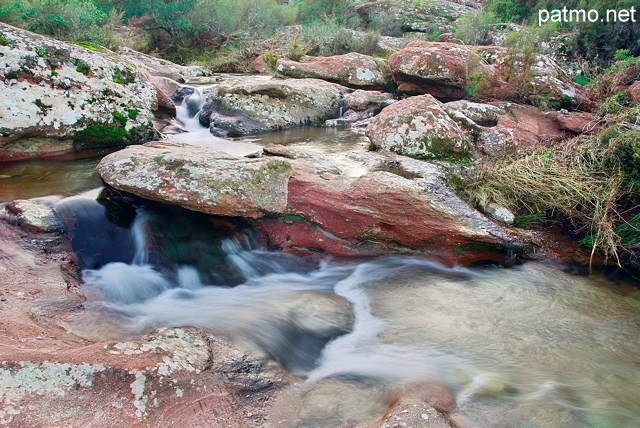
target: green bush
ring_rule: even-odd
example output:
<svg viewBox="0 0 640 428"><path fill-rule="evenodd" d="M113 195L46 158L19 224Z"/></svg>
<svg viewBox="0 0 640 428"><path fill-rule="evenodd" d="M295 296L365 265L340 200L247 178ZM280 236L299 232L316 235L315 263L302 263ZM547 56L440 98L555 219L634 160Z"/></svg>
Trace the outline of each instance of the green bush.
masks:
<svg viewBox="0 0 640 428"><path fill-rule="evenodd" d="M109 45L109 39L100 31L100 27L107 21L108 15L102 11L90 0L41 0L37 1L0 1L0 20L42 34L48 35L61 40L78 40L105 45Z"/></svg>
<svg viewBox="0 0 640 428"><path fill-rule="evenodd" d="M494 13L485 11L484 8L476 11L468 13L456 21L457 27L455 33L455 37L466 44L475 45L488 45L492 43L491 32L492 27L498 22Z"/></svg>

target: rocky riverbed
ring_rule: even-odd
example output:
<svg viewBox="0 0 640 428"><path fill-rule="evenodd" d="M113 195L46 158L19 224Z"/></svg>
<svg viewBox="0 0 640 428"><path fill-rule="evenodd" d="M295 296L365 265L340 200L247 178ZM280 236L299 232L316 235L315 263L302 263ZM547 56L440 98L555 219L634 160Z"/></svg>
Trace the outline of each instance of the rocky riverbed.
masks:
<svg viewBox="0 0 640 428"><path fill-rule="evenodd" d="M96 168L107 188L75 196L9 200L0 207L0 276L0 423L10 426L169 426L491 426L495 422L536 426L628 426L639 412L628 404L637 378L631 348L636 338L637 297L622 281L618 292L604 279L578 281L553 263L504 269L530 259L572 259L584 267L588 254L561 236L513 227L514 215L501 206L471 207L448 185L451 175L479 160L500 156L574 135L587 135L598 130L590 97L547 56L536 58L534 84L516 98L507 78L508 52L498 47L469 47L442 42L387 43L389 59L353 54L276 61L274 75L214 76L201 67L183 67L126 49L116 53L57 41L1 24L0 86L6 97L0 115L0 162L45 158L91 149L122 149L106 155ZM350 128L367 136L370 148L324 149L261 143L269 134L311 125ZM575 360L581 358L565 342L585 351L588 331L596 331L605 351L594 353L596 362L577 360L581 371L621 377L619 396L599 387L597 378L572 369L561 353L545 350L556 345ZM495 79L480 103L469 99L466 89L471 74ZM572 306L575 304L617 308L624 331L608 323L618 316L605 310L600 319ZM529 102L545 94L556 110L543 111ZM537 353L557 365L559 374L526 357ZM490 318L496 316L499 335L484 342L471 339L493 334ZM526 328L538 322L554 343ZM573 287L586 287L587 297L570 294ZM575 330L565 324L570 314L580 321ZM508 334L506 325L516 325L520 336ZM484 311L495 304L505 313ZM189 135L206 136L192 145ZM511 289L522 284L524 297ZM608 366L609 357L624 366ZM532 366L536 376L522 375Z"/></svg>

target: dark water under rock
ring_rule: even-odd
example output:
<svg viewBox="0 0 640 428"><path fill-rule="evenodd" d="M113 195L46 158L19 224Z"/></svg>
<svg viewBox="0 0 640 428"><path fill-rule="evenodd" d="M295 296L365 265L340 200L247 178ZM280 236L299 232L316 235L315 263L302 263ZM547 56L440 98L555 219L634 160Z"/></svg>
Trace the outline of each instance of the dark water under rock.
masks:
<svg viewBox="0 0 640 428"><path fill-rule="evenodd" d="M268 251L248 224L123 197L96 190L54 202L83 267L83 292L89 299L86 310L67 325L70 332L95 340L136 336L162 326L195 326L245 342L307 381L285 411L284 417L302 426L366 425L381 418L393 396L408 384L439 384L454 394L456 416L470 427L636 427L640 416L640 296L637 287L599 275L578 276L567 273L565 267L551 263L531 262L509 268L499 267L452 268L414 257L385 257L373 259L341 259L318 255L311 257ZM97 186L92 168L99 159L90 157L72 161L62 160L1 166L0 195L3 200L55 194L68 195ZM330 144L339 130L301 130L257 138L247 144L309 144L303 135L323 135L320 146ZM352 150L362 150L361 135L353 134Z"/></svg>

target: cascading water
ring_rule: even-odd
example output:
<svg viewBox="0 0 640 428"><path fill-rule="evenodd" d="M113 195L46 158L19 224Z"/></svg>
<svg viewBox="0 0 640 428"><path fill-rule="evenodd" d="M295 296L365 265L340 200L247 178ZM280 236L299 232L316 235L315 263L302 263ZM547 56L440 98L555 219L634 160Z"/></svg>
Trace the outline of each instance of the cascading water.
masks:
<svg viewBox="0 0 640 428"><path fill-rule="evenodd" d="M305 386L332 385L332 393L321 395L319 406L332 410L300 426L332 426L335 417L367 424L362 408L350 407L340 385L357 385L354 395L369 397L378 394L384 409L390 393L409 383L432 382L443 384L456 395L456 411L469 426L545 426L634 427L640 415L637 397L640 336L638 293L616 290L606 278L571 276L555 265L531 262L514 268L450 268L413 257L389 257L367 260L343 260L308 256L302 257L264 250L264 244L244 225L210 217L176 208L99 193L101 189L52 203L63 221L83 271L84 291L92 302L69 330L91 339L116 338L142 334L163 326L194 326L230 337L244 338L289 371L307 379ZM190 131L179 136L185 142L198 145L199 132L205 144L217 148L242 142L217 139L199 124L195 113L202 104L202 92L195 92L178 107L179 117ZM317 144L299 140L307 129L268 137L286 144ZM328 140L342 134L323 134Z"/></svg>
<svg viewBox="0 0 640 428"><path fill-rule="evenodd" d="M205 101L205 96L203 92L213 89L216 85L202 88L202 92L199 88L192 88L193 92L189 94L180 102L176 102L176 117L188 132L171 136L172 140L192 145L211 148L217 150L241 156L255 153L261 151L261 146L249 142L233 141L218 137L212 135L209 129L201 124L199 118L200 111Z"/></svg>
<svg viewBox="0 0 640 428"><path fill-rule="evenodd" d="M141 334L163 326L194 326L227 336L242 337L260 347L265 354L295 374L307 378L307 386L327 381L357 383L360 393L371 388L397 388L409 382L441 382L457 394L458 412L473 426L492 426L486 421L505 420L508 424L539 426L631 426L640 412L633 404L638 378L636 369L640 306L635 296L625 296L592 280L568 275L557 266L534 263L511 269L485 268L449 268L421 259L409 257L388 257L369 260L323 260L318 264L315 259L265 251L249 232L212 236L205 246L200 231L193 229L184 237L185 225L195 221L182 222L181 217L195 214L175 210L169 215L153 205L137 206L135 218L128 228L134 251L127 263L120 261L84 271L85 286L96 290L97 296L85 317L106 312L116 318L123 335ZM172 247L164 241L174 232L161 220L167 216L180 232L180 258L159 258L155 245L165 252ZM362 411L344 404L339 407L347 419ZM195 260L212 256L217 262L198 266ZM615 390L601 380L603 376L616 384Z"/></svg>

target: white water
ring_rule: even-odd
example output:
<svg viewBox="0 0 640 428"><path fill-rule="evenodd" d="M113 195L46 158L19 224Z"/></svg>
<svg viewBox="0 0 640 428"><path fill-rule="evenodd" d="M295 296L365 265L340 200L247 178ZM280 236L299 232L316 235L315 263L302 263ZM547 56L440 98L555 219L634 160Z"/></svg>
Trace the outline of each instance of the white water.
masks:
<svg viewBox="0 0 640 428"><path fill-rule="evenodd" d="M187 97L180 103L176 105L176 117L188 132L171 136L170 140L184 143L200 147L205 147L239 156L244 156L256 153L261 151L262 147L253 143L231 140L214 136L210 132L209 128L205 127L200 123L198 118L199 112L204 102L204 97L199 88L194 88L195 92Z"/></svg>
<svg viewBox="0 0 640 428"><path fill-rule="evenodd" d="M264 349L265 353L299 376L306 376L309 388L346 378L364 379L361 388L400 388L402 384L434 380L447 386L456 394L457 411L469 426L596 427L635 427L640 414L637 393L640 383L640 323L640 307L637 297L618 294L605 279L569 276L556 266L533 263L511 269L453 269L408 256L344 262L328 259L312 269L294 257L256 249L247 236L224 240L220 245L230 267L245 281L234 288L203 282L203 272L185 264L168 271L149 265L146 213L141 210L130 230L137 249L130 263L113 263L83 273L88 286L101 293L93 308L107 309L127 334L141 334L162 326L197 326L212 332L244 337ZM339 319L351 310L355 318L352 331L324 344L335 334ZM195 131L183 135L186 141L193 142L201 131L210 143L214 138L192 118L186 118ZM335 405L348 421L358 410L340 406L346 399L335 390ZM346 309L341 298L351 302L351 309Z"/></svg>

